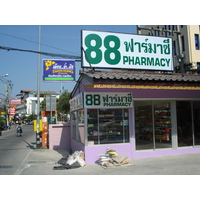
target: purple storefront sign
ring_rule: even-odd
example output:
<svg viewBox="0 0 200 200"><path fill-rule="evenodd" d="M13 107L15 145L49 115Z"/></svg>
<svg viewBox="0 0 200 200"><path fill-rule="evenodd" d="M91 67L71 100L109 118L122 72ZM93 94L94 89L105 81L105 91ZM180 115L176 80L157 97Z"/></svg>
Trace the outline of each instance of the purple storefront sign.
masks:
<svg viewBox="0 0 200 200"><path fill-rule="evenodd" d="M43 60L43 81L48 82L56 81L57 82L62 82L62 81L66 82L71 81L75 81L75 61L71 60L51 60L47 59L49 60Z"/></svg>

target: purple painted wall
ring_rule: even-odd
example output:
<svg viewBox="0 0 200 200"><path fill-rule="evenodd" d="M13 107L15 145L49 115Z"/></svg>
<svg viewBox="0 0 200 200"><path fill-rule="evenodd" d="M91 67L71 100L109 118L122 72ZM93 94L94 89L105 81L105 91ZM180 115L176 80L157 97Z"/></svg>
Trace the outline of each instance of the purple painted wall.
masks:
<svg viewBox="0 0 200 200"><path fill-rule="evenodd" d="M137 152L133 153L133 157L131 158L142 158L155 157L171 155L175 155L184 154L195 153L200 152L200 147L187 147L183 148L184 147L177 149L169 149L161 150L151 151L147 151Z"/></svg>
<svg viewBox="0 0 200 200"><path fill-rule="evenodd" d="M97 162L99 158L98 154L102 154L106 153L106 150L109 146L112 149L117 151L118 155L127 155L130 160L132 158L132 154L131 153L133 149L132 150L133 145L129 143L125 143L127 144L114 144L102 145L86 146L85 149L85 160L87 164L89 164Z"/></svg>
<svg viewBox="0 0 200 200"><path fill-rule="evenodd" d="M135 147L135 137L134 133L135 133L134 121L133 108L130 109L130 143L119 144L101 145L86 146L73 140L71 142L72 151L80 150L85 152L85 159L87 164L95 163L99 158L98 154L106 153L106 149L109 147L117 151L118 155L127 155L129 159L136 158L154 157L161 156L181 154L200 152L200 148L195 147L191 147L175 149L164 149L153 151L144 151L136 152L134 151ZM80 88L75 91L75 94L78 94L83 91L92 92L102 92L106 93L113 92L132 92L133 98L145 98L147 99L152 98L181 99L179 98L190 99L195 99L200 98L200 90L177 90L165 89L167 90L162 89L158 90L158 89L110 89L103 88L103 89L94 88L90 88L84 89L84 86L87 81L85 83L81 83Z"/></svg>

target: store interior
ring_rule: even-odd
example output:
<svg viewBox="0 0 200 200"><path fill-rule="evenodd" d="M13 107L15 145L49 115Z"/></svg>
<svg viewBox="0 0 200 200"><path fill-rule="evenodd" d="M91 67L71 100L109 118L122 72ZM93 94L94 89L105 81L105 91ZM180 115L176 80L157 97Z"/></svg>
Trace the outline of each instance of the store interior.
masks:
<svg viewBox="0 0 200 200"><path fill-rule="evenodd" d="M171 119L170 102L168 101L135 101L135 122L136 144L136 150L141 150L167 148L171 148L172 146L171 135Z"/></svg>
<svg viewBox="0 0 200 200"><path fill-rule="evenodd" d="M122 143L129 142L129 114L128 109L88 109L88 120L87 124L88 128L88 140L89 144L99 144L118 143Z"/></svg>
<svg viewBox="0 0 200 200"><path fill-rule="evenodd" d="M170 101L135 101L135 123L136 145L136 150L154 150L164 148L172 148L172 144L171 129L172 126ZM177 130L178 147L191 146L195 146L200 145L200 101L176 101Z"/></svg>

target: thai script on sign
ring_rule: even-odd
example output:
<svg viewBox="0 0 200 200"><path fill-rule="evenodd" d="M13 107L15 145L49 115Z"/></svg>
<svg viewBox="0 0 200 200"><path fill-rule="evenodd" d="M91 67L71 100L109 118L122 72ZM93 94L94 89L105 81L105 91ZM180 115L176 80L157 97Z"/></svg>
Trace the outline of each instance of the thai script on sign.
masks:
<svg viewBox="0 0 200 200"><path fill-rule="evenodd" d="M140 52L149 53L155 53L159 52L161 54L170 54L170 52L169 37L168 39L164 39L162 44L158 44L154 43L155 44L149 43L148 42L148 37L147 39L146 37L145 42L134 42L134 39L130 39L132 40L128 42L126 41L124 42L125 46L126 53L127 52L134 52L136 49L136 51L142 53Z"/></svg>
<svg viewBox="0 0 200 200"><path fill-rule="evenodd" d="M132 93L111 93L107 94L103 93L92 93L89 92L85 93L85 97L84 99L85 103L85 107L94 107L98 108L111 107L131 107L132 105Z"/></svg>
<svg viewBox="0 0 200 200"><path fill-rule="evenodd" d="M75 61L71 60L61 60L57 59L59 60L43 60L43 80L46 81L75 81Z"/></svg>
<svg viewBox="0 0 200 200"><path fill-rule="evenodd" d="M128 94L123 96L116 94L113 96L108 95L104 96L102 96L103 101L103 105L106 106L130 106L130 105L132 101L132 93L128 93Z"/></svg>

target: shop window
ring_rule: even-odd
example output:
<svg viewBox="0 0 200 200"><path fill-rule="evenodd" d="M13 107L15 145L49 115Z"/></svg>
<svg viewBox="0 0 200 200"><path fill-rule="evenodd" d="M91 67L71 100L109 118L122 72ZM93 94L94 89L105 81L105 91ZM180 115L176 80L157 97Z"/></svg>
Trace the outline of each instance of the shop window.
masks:
<svg viewBox="0 0 200 200"><path fill-rule="evenodd" d="M170 103L167 101L155 101L154 106L154 121L155 139L155 148L170 148L172 147L171 138L171 118Z"/></svg>
<svg viewBox="0 0 200 200"><path fill-rule="evenodd" d="M89 145L98 144L122 143L129 142L129 114L128 109L88 109L88 143Z"/></svg>
<svg viewBox="0 0 200 200"><path fill-rule="evenodd" d="M87 125L88 127L88 144L98 144L99 138L99 130L98 132L99 128L98 126L99 122L98 115L98 110L96 109L88 109L88 113L87 117L88 121Z"/></svg>
<svg viewBox="0 0 200 200"><path fill-rule="evenodd" d="M78 113L78 122L77 133L76 140L79 142L84 143L84 110L79 110Z"/></svg>
<svg viewBox="0 0 200 200"><path fill-rule="evenodd" d="M135 122L136 144L136 150L156 149L165 148L170 148L172 147L171 136L171 121L170 102L168 101L137 101L135 103Z"/></svg>
<svg viewBox="0 0 200 200"><path fill-rule="evenodd" d="M79 142L84 143L84 110L78 110L80 111L76 111L71 113L72 125L72 137L75 141Z"/></svg>
<svg viewBox="0 0 200 200"><path fill-rule="evenodd" d="M71 115L72 130L72 138L76 140L76 136L77 124L77 112L72 112Z"/></svg>
<svg viewBox="0 0 200 200"><path fill-rule="evenodd" d="M178 145L179 147L186 146L191 146L193 145L192 130L192 119L191 106L191 102L189 101L178 101L176 102L177 116L177 120L178 138Z"/></svg>

